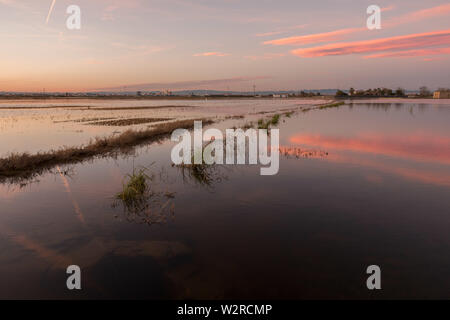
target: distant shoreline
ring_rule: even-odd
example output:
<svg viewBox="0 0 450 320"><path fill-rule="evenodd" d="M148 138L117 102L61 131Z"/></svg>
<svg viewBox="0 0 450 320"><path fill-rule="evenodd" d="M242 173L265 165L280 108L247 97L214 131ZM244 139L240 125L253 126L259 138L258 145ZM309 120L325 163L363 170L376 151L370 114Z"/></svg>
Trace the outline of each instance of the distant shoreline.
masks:
<svg viewBox="0 0 450 320"><path fill-rule="evenodd" d="M105 96L49 96L19 95L21 96L0 96L0 100L72 100L195 100L216 99L220 100L231 99L247 99L251 100L256 99L305 99L309 100L314 99L328 99L335 96L330 95L330 96L325 95L309 97L295 97L295 96L283 98L275 98L272 96L256 96L241 95L219 96L215 95L205 96L139 96L125 96L121 95L109 96L111 95Z"/></svg>
<svg viewBox="0 0 450 320"><path fill-rule="evenodd" d="M225 96L218 95L202 96L130 96L119 95L97 96L54 96L50 95L46 96L22 95L14 96L0 96L0 101L19 100L36 100L40 101L53 100L143 100L141 101L150 100L203 100L207 99L216 100L241 99L255 100L256 99L272 99L281 100L292 99L315 100L331 99L342 100L382 99L390 99L394 98L399 99L428 99L433 100L433 97L419 97L397 96L373 96L337 97L333 95L324 95L307 97L295 96L284 97L262 96L235 95Z"/></svg>

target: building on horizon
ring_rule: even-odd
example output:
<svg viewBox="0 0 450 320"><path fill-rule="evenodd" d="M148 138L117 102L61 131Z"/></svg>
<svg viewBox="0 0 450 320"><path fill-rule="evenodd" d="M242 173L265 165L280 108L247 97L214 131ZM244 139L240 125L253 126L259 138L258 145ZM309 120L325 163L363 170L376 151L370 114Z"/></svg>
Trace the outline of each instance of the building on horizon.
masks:
<svg viewBox="0 0 450 320"><path fill-rule="evenodd" d="M435 99L450 99L450 90L443 90L439 91L435 91L433 97Z"/></svg>

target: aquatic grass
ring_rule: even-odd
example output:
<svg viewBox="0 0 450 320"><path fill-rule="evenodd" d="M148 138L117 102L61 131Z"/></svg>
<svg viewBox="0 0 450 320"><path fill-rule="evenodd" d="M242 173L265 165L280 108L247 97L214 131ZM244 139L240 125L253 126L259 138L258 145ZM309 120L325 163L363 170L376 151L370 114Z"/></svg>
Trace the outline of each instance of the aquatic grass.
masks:
<svg viewBox="0 0 450 320"><path fill-rule="evenodd" d="M266 121L263 119L259 119L258 122L258 129L268 129L270 125L270 121Z"/></svg>
<svg viewBox="0 0 450 320"><path fill-rule="evenodd" d="M273 117L267 120L267 121L263 119L259 119L257 123L258 125L258 129L264 129L268 130L271 125L275 126L279 124L280 119L280 115L278 114L276 114L272 116Z"/></svg>
<svg viewBox="0 0 450 320"><path fill-rule="evenodd" d="M270 124L273 125L278 125L280 119L280 115L279 114L275 114L270 121Z"/></svg>
<svg viewBox="0 0 450 320"><path fill-rule="evenodd" d="M335 108L345 104L345 102L335 102L337 103L324 104L326 105L319 106L318 110L319 109L321 110L324 109L331 108Z"/></svg>
<svg viewBox="0 0 450 320"><path fill-rule="evenodd" d="M144 197L149 188L147 181L152 179L145 173L146 169L142 167L139 171L133 170L133 173L127 175L128 181L123 183L123 190L116 195L116 199L123 201L126 204L131 205L135 202Z"/></svg>
<svg viewBox="0 0 450 320"><path fill-rule="evenodd" d="M145 223L149 225L165 223L169 215L174 216L174 205L173 200L176 194L167 190L163 192L157 190L157 185L162 181L155 181L153 176L147 174L148 169L144 167L138 170L133 169L132 173L125 176L122 191L115 195L115 201L112 206L114 208L121 204L124 210L127 221L134 222Z"/></svg>

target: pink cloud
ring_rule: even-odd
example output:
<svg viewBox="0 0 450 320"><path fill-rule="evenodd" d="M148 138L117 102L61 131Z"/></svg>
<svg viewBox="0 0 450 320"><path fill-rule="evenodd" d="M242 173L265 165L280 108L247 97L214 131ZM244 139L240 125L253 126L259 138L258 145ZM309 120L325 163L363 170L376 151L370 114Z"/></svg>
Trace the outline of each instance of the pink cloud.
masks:
<svg viewBox="0 0 450 320"><path fill-rule="evenodd" d="M395 26L401 24L414 22L430 18L441 16L450 15L450 4L445 4L429 8L416 11L391 19L384 24L384 26Z"/></svg>
<svg viewBox="0 0 450 320"><path fill-rule="evenodd" d="M450 48L438 48L434 49L423 49L411 50L392 52L376 54L369 55L364 57L365 58L379 58L400 57L413 57L422 56L437 55L441 55L450 54ZM427 60L425 61L429 61L431 60Z"/></svg>
<svg viewBox="0 0 450 320"><path fill-rule="evenodd" d="M278 39L263 42L263 44L268 45L268 44L273 45L300 45L317 43L324 42L342 40L346 35L361 31L367 28L349 28L347 29L342 29L324 33L312 34L300 36L296 36Z"/></svg>
<svg viewBox="0 0 450 320"><path fill-rule="evenodd" d="M269 45L299 45L312 44L316 43L338 41L342 40L347 36L351 34L368 30L365 28L348 28L322 33L289 37L266 41L262 44ZM412 12L389 20L385 23L383 23L383 27L389 27L421 20L439 16L444 16L450 14L450 4L447 4ZM264 36L275 35L283 32L279 31L257 34L257 36ZM394 4L381 9L384 12L393 10L395 8Z"/></svg>
<svg viewBox="0 0 450 320"><path fill-rule="evenodd" d="M197 57L204 56L202 57L213 56L221 57L228 56L231 54L219 52L206 52L202 53L195 54L193 55Z"/></svg>
<svg viewBox="0 0 450 320"><path fill-rule="evenodd" d="M291 54L301 57L314 57L338 55L344 55L362 53L390 51L396 51L404 49L413 49L427 47L431 46L446 45L450 42L450 30L445 30L416 34L371 40L338 43L320 46L309 48L292 50Z"/></svg>

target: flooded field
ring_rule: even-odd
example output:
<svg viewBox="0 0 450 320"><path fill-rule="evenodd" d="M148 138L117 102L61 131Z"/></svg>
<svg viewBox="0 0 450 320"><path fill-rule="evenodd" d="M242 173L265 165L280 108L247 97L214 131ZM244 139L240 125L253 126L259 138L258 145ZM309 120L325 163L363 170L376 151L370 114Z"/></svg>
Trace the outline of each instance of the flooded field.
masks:
<svg viewBox="0 0 450 320"><path fill-rule="evenodd" d="M79 298L228 299L376 298L381 299L410 298L450 298L450 100L359 100L333 107L319 108L330 101L318 100L238 100L106 101L97 100L19 101L0 101L0 159L14 153L34 153L87 144L96 137L119 135L129 129L144 130L162 123L195 119L209 119L215 122L207 126L221 129L254 126L276 115L281 117L272 127L280 130L280 169L276 176L262 176L256 165L211 165L194 172L190 169L172 165L170 154L174 143L167 139L138 145L125 153L119 152L107 157L93 157L79 163L57 165L27 179L3 179L0 185L0 298ZM132 177L138 177L145 174L147 196L140 202L126 202L125 187ZM83 291L73 292L66 289L66 267L73 264L81 266ZM366 267L375 264L382 269L382 290L373 293L366 288Z"/></svg>

